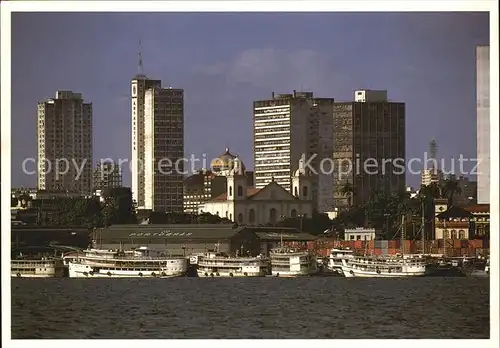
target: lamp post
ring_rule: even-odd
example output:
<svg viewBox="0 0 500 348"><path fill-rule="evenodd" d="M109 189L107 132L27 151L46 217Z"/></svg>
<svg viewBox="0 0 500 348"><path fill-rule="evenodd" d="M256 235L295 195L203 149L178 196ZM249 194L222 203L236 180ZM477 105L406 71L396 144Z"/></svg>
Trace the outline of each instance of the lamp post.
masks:
<svg viewBox="0 0 500 348"><path fill-rule="evenodd" d="M298 231L302 232L303 230L303 220L304 214L301 214L297 216L300 218L300 230Z"/></svg>
<svg viewBox="0 0 500 348"><path fill-rule="evenodd" d="M386 234L387 235L389 228L388 223L388 219L390 215L389 213L384 213L385 220L385 224Z"/></svg>

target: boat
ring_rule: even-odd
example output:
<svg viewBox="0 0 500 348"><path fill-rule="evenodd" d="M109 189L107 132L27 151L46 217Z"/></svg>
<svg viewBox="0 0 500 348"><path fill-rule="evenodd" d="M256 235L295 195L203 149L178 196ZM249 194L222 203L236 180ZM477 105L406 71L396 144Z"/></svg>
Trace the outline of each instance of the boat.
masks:
<svg viewBox="0 0 500 348"><path fill-rule="evenodd" d="M469 267L463 267L465 268L464 273L469 276L476 277L489 277L490 273L490 260L491 259L487 258L484 260L478 259L474 262L471 263Z"/></svg>
<svg viewBox="0 0 500 348"><path fill-rule="evenodd" d="M424 259L411 258L391 257L355 256L353 258L349 259L348 264L346 259L342 259L342 271L346 277L406 277L423 276L427 274L427 264Z"/></svg>
<svg viewBox="0 0 500 348"><path fill-rule="evenodd" d="M424 276L428 274L427 262L423 255L404 255L405 221L404 216L402 218L401 230L402 248L400 254L393 256L384 255L378 256L368 255L370 256L354 256L348 260L342 258L342 271L346 277L407 277Z"/></svg>
<svg viewBox="0 0 500 348"><path fill-rule="evenodd" d="M49 258L43 257L39 259L23 259L11 260L11 277L36 278L43 278L58 277L62 276L62 265L60 260L53 258Z"/></svg>
<svg viewBox="0 0 500 348"><path fill-rule="evenodd" d="M270 250L271 268L271 275L278 277L288 277L307 276L315 274L318 272L318 267L316 257L310 252L306 250L298 250L286 247L279 247Z"/></svg>
<svg viewBox="0 0 500 348"><path fill-rule="evenodd" d="M74 255L73 253L62 258L68 264L69 278L99 278L103 277L114 278L128 278L132 277L157 278L165 278L182 276L188 271L188 259L182 256L176 257L168 257L158 252L152 252L146 247L141 247L137 249L125 251L121 249L115 250L90 249L84 250L82 254Z"/></svg>
<svg viewBox="0 0 500 348"><path fill-rule="evenodd" d="M250 257L230 256L224 253L218 252L207 252L202 256L198 256L197 265L197 271L198 277L263 277L269 274L269 259L262 257L263 256Z"/></svg>
<svg viewBox="0 0 500 348"><path fill-rule="evenodd" d="M327 266L329 271L343 276L342 265L342 260L346 258L346 262L353 257L353 250L346 248L347 249L337 248L333 248L330 253Z"/></svg>

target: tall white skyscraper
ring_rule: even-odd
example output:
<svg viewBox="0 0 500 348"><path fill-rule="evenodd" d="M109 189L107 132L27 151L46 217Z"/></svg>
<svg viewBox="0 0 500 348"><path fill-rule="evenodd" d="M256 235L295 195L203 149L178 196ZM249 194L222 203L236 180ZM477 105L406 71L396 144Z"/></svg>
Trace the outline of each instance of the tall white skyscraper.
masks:
<svg viewBox="0 0 500 348"><path fill-rule="evenodd" d="M37 185L39 190L59 192L63 191L87 195L91 195L92 163L92 103L85 103L81 94L70 91L57 91L55 98L47 99L38 103L37 116L37 138L38 142L37 153Z"/></svg>
<svg viewBox="0 0 500 348"><path fill-rule="evenodd" d="M262 188L273 180L291 192L292 175L298 168L299 159L305 154L306 162L312 157L311 166L316 168L318 175L312 175L312 197L315 203L315 208L319 211L328 211L332 208L333 192L331 174L323 174L319 169L319 164L322 158L331 158L333 142L333 131L332 106L334 102L333 98L315 98L312 92L294 92L290 94L272 94L272 99L254 101L254 166L255 188Z"/></svg>
<svg viewBox="0 0 500 348"><path fill-rule="evenodd" d="M160 80L149 79L144 75L140 74L135 76L131 81L132 111L132 193L139 209L150 209L154 211L183 212L183 180L184 130L183 89L162 88Z"/></svg>
<svg viewBox="0 0 500 348"><path fill-rule="evenodd" d="M490 71L489 46L478 46L476 49L476 66L477 88L477 157L479 164L477 170L477 184L478 188L477 197L478 204L485 204L490 203L490 120L490 100L489 96L490 92Z"/></svg>

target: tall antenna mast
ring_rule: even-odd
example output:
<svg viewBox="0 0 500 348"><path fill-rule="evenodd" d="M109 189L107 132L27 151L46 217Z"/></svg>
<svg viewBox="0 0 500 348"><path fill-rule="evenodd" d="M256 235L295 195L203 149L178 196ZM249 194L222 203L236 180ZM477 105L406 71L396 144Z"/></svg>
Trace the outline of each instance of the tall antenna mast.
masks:
<svg viewBox="0 0 500 348"><path fill-rule="evenodd" d="M437 151L437 144L435 140L432 140L429 144L429 150L430 158L432 159L436 159Z"/></svg>
<svg viewBox="0 0 500 348"><path fill-rule="evenodd" d="M143 74L143 70L142 53L142 43L140 38L139 40L139 50L138 57L139 55L138 69L138 73L142 75Z"/></svg>

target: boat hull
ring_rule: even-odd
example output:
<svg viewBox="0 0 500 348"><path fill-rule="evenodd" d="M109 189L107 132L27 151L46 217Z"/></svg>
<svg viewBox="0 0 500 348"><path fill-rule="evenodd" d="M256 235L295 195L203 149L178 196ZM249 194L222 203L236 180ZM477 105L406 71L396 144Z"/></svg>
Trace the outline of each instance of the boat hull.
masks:
<svg viewBox="0 0 500 348"><path fill-rule="evenodd" d="M317 273L317 270L309 270L307 271L272 271L272 276L283 278L291 278L298 277L311 276Z"/></svg>
<svg viewBox="0 0 500 348"><path fill-rule="evenodd" d="M111 268L107 268L102 266L98 266L99 269L95 266L70 262L68 266L70 278L166 278L179 277L185 275L187 271L187 266L180 269L163 268L143 270L120 270Z"/></svg>
<svg viewBox="0 0 500 348"><path fill-rule="evenodd" d="M390 273L382 271L378 272L374 271L367 271L346 267L342 267L343 275L348 278L355 277L361 277L384 278L390 278L413 277L421 277L427 275L426 271L420 271L398 272L392 272Z"/></svg>
<svg viewBox="0 0 500 348"><path fill-rule="evenodd" d="M57 276L55 270L53 271L55 272L49 273L36 274L17 272L11 272L11 277L14 278L52 278Z"/></svg>
<svg viewBox="0 0 500 348"><path fill-rule="evenodd" d="M200 269L197 272L198 277L202 277L205 278L209 277L218 278L223 278L230 277L228 278L237 277L264 277L266 276L266 272L262 271L252 272L220 272L211 272Z"/></svg>

